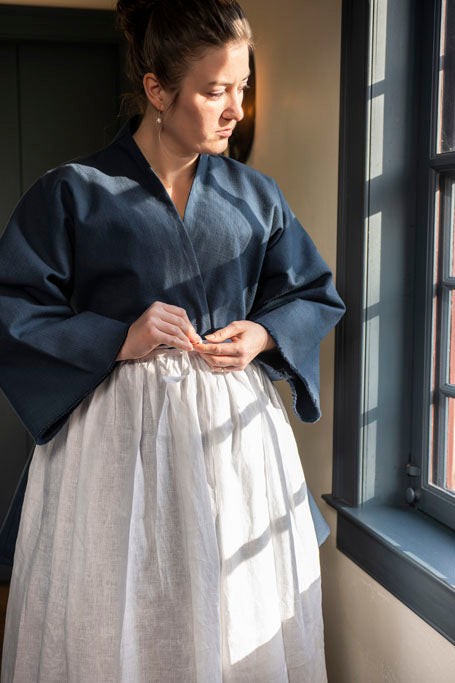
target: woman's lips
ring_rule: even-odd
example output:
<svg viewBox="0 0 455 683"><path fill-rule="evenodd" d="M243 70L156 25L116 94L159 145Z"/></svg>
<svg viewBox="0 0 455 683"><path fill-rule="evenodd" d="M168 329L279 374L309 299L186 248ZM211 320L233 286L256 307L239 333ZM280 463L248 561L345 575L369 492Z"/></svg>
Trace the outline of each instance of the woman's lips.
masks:
<svg viewBox="0 0 455 683"><path fill-rule="evenodd" d="M218 131L218 134L225 137L229 137L232 133L232 129L230 129L228 130Z"/></svg>

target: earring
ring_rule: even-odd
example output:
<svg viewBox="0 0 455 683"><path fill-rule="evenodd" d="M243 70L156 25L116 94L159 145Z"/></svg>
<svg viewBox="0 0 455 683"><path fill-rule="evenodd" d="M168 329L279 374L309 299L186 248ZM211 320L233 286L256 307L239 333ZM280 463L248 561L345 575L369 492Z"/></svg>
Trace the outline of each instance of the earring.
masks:
<svg viewBox="0 0 455 683"><path fill-rule="evenodd" d="M161 124L161 120L162 121L160 116L158 116L156 120L157 125L158 124ZM159 114L161 114L161 111L159 111Z"/></svg>

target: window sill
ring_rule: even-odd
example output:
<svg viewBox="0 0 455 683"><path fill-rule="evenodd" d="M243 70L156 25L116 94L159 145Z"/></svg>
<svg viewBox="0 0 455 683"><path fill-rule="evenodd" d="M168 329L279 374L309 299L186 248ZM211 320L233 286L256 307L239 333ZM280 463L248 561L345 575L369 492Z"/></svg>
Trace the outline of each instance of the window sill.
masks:
<svg viewBox="0 0 455 683"><path fill-rule="evenodd" d="M338 512L336 547L346 555L453 644L455 639L455 532L422 512L405 505L401 507L372 502L358 507L351 507L330 494L323 494L322 498Z"/></svg>

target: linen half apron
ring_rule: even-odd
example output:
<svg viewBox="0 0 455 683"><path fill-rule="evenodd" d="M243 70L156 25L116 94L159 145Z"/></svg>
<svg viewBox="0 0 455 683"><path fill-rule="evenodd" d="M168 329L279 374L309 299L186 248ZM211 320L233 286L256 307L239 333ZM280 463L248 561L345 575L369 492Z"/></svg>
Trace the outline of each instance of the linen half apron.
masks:
<svg viewBox="0 0 455 683"><path fill-rule="evenodd" d="M263 368L254 359L243 371L216 372L195 352L162 345L140 359L120 362L106 379L73 410L68 421L48 444L34 446L17 537L6 618L1 683L82 683L327 683L324 646L319 548L304 475L293 432L279 394Z"/></svg>

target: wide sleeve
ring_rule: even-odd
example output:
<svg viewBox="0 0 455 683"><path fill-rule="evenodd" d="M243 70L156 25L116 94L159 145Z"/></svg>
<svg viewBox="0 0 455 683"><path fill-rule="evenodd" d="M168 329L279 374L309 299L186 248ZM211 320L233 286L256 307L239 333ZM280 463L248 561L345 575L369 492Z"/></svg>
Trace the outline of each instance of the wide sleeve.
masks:
<svg viewBox="0 0 455 683"><path fill-rule="evenodd" d="M74 229L68 183L63 183L53 171L48 171L29 188L18 202L0 239L0 387L12 407L37 444L44 444L54 436L67 420L71 412L114 368L116 357L126 337L129 324L88 310L75 312L70 303L73 287Z"/></svg>
<svg viewBox="0 0 455 683"><path fill-rule="evenodd" d="M263 366L271 380L286 379L291 387L293 398L293 409L298 418L305 422L316 422L321 416L320 403L319 362L320 342L337 323L345 312L345 306L335 288L331 271L319 253L310 237L293 213L277 183L273 180L277 195L277 200L272 227L263 262L255 298L247 318L264 326L277 344L277 349L262 352L256 358Z"/></svg>

